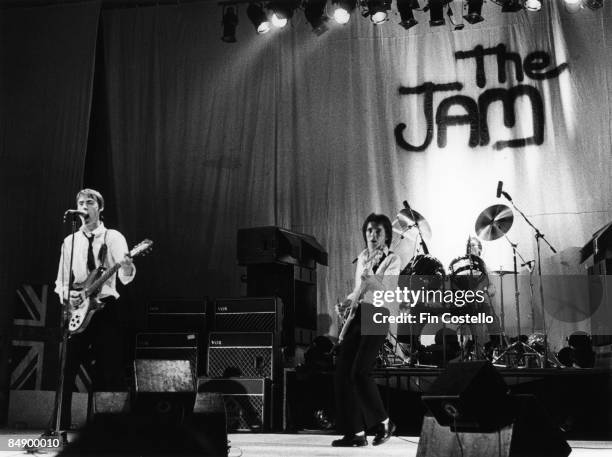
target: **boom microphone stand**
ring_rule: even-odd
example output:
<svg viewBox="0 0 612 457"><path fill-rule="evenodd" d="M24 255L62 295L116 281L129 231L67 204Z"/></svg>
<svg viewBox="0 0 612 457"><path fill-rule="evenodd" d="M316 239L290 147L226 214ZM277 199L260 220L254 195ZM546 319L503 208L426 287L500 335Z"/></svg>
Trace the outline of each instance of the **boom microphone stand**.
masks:
<svg viewBox="0 0 612 457"><path fill-rule="evenodd" d="M545 309L545 304L542 279L541 262L541 251L540 240L543 240L554 254L558 253L553 246L549 243L544 234L539 231L539 230L515 204L509 194L504 191L499 192L510 202L515 211L519 213L527 223L534 231L535 235L537 250L538 271L539 285L539 291L541 303L541 308L544 337L544 358L543 367L546 368L550 367L551 362L558 367L557 364L549 359L548 353L547 334L548 332L546 324Z"/></svg>

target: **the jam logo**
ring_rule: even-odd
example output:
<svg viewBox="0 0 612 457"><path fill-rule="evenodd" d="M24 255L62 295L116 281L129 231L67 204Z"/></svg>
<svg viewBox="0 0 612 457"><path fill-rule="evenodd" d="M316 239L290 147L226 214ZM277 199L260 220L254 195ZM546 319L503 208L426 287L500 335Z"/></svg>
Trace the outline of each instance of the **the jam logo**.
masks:
<svg viewBox="0 0 612 457"><path fill-rule="evenodd" d="M432 142L434 134L434 119L437 126L437 146L443 149L447 144L447 130L449 126L470 125L468 145L473 148L488 145L491 141L487 117L490 106L495 102L503 102L504 125L509 128L513 128L516 122L515 102L520 97L527 97L530 101L533 123L533 131L530 137L494 141L493 149L515 148L531 145L541 145L544 140L544 131L545 121L543 100L539 90L533 86L522 84L509 88L491 88L482 92L477 100L465 95L451 95L438 104L434 118L433 96L435 92L463 91L463 83L457 82L438 84L426 82L416 87L399 86L399 95L424 95L423 111L427 127L425 141L420 145L409 144L404 138L403 133L407 126L403 123L398 124L394 131L397 144L406 151L424 151ZM459 51L455 53L455 59L476 59L476 85L483 89L487 84L485 72L485 56L496 56L497 79L500 84L507 81L506 64L510 63L514 70L517 81L522 82L526 76L533 80L543 80L555 78L569 66L565 62L556 67L549 68L551 61L550 55L542 50L529 53L523 60L518 53L507 51L505 45L500 44L495 47L485 48L480 45L469 51ZM448 114L453 106L460 106L467 114L455 115Z"/></svg>

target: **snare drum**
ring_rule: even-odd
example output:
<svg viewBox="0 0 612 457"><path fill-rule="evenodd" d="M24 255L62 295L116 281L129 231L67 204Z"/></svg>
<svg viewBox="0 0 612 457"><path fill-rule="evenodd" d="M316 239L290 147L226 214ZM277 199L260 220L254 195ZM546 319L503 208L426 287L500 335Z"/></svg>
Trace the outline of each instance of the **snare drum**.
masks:
<svg viewBox="0 0 612 457"><path fill-rule="evenodd" d="M449 266L450 283L452 290L456 291L461 290L466 291L471 290L473 291L485 289L489 284L485 263L479 256L473 255L465 255L454 259Z"/></svg>

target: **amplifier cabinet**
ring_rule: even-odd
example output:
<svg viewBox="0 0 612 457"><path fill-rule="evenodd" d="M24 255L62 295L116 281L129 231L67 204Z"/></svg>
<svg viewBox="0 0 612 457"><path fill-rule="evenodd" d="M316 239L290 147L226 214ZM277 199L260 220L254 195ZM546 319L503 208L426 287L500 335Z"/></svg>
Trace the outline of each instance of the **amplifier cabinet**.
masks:
<svg viewBox="0 0 612 457"><path fill-rule="evenodd" d="M283 318L283 304L281 299L277 297L248 297L244 298L229 298L219 299L215 302L213 327L214 331L225 332L271 332L276 335L281 331Z"/></svg>
<svg viewBox="0 0 612 457"><path fill-rule="evenodd" d="M231 378L217 379L201 378L199 382L198 393L220 393L223 397L227 418L227 427L229 432L242 431L260 431L269 429L270 406L270 380L263 378Z"/></svg>
<svg viewBox="0 0 612 457"><path fill-rule="evenodd" d="M198 334L194 332L155 332L143 332L136 334L135 360L143 359L150 360L166 360L170 361L183 360L187 360L192 368L194 377L198 372Z"/></svg>
<svg viewBox="0 0 612 457"><path fill-rule="evenodd" d="M274 343L273 333L267 332L211 332L209 336L209 344L207 362L207 375L211 378L241 377L250 378L268 378L275 380L278 374L279 360L277 347Z"/></svg>
<svg viewBox="0 0 612 457"><path fill-rule="evenodd" d="M157 299L150 302L147 307L147 318L148 328L157 330L174 331L190 331L204 334L206 331L206 315L207 303L206 299L195 300L185 299Z"/></svg>

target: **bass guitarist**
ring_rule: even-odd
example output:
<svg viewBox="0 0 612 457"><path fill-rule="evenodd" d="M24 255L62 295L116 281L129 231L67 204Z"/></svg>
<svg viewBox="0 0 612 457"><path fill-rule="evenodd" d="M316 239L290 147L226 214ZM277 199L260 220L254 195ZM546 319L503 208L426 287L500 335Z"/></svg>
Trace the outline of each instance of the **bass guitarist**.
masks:
<svg viewBox="0 0 612 457"><path fill-rule="evenodd" d="M106 228L101 219L101 214L104 209L104 200L100 192L92 189L83 189L76 194L77 209L81 213L82 225L72 238L72 234L66 237L62 245L55 291L72 310L83 306L83 296L70 288L70 284L84 282L92 271L102 267L106 269L113 267L117 262L121 265L116 275L112 275L101 288L97 298L104 306L98 311L94 313L86 328L81 332L73 335L68 340L63 394L61 426L63 430L70 428L70 409L72 393L77 372L81 363L88 358L95 360L92 376L93 388L97 391L121 391L126 390L123 359L124 348L120 324L118 303L119 295L116 288L116 276L124 284L130 283L134 278L136 271L131 259L125 237L118 231ZM69 271L72 256L72 276ZM75 252L71 255L72 242Z"/></svg>
<svg viewBox="0 0 612 457"><path fill-rule="evenodd" d="M363 446L368 445L366 435L367 431L376 427L376 432L372 445L379 445L388 440L395 429L386 412L377 387L370 374L379 351L385 341L387 327L370 335L362 326L372 313L372 291L393 288L401 269L401 259L389 249L392 239L392 223L386 215L372 213L365 220L362 227L362 234L367 248L358 255L355 277L355 288L348 296L344 304L336 309L340 315L349 310L349 315L340 335L335 375L336 413L337 418L336 429L345 436L332 442L332 446L343 447Z"/></svg>

